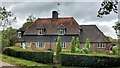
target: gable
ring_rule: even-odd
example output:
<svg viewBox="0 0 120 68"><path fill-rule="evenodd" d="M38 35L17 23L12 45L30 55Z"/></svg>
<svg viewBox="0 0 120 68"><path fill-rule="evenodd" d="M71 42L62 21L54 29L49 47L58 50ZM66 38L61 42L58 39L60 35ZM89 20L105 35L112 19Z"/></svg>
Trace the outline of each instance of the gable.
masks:
<svg viewBox="0 0 120 68"><path fill-rule="evenodd" d="M80 33L80 42L85 42L87 37L88 37L90 42L109 42L106 37L100 30L96 25L80 25L80 26L82 30Z"/></svg>

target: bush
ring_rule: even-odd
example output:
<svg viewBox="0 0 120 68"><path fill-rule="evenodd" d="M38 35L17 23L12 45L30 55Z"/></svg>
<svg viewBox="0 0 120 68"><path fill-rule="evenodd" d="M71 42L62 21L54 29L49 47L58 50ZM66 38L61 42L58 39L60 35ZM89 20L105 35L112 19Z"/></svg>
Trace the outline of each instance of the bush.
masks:
<svg viewBox="0 0 120 68"><path fill-rule="evenodd" d="M87 48L83 48L82 51L83 54L88 54L89 53L89 49Z"/></svg>
<svg viewBox="0 0 120 68"><path fill-rule="evenodd" d="M118 47L116 46L115 45L112 49L113 54L116 55L118 54Z"/></svg>
<svg viewBox="0 0 120 68"><path fill-rule="evenodd" d="M87 67L116 67L120 66L120 57L112 56L114 57L110 56L112 57L108 56L97 56L89 55L85 54L87 55L83 54L85 55L71 54L61 54L61 58L62 56L61 61L61 65L66 66L74 66Z"/></svg>
<svg viewBox="0 0 120 68"><path fill-rule="evenodd" d="M33 51L29 51L21 48L15 47L8 47L4 49L3 54L4 54L15 57L19 58L28 59L26 60L31 60L42 63L52 63L53 61L53 53L49 51L50 52L43 52ZM19 50L18 51L18 49L19 49Z"/></svg>
<svg viewBox="0 0 120 68"><path fill-rule="evenodd" d="M2 42L2 49L9 46L10 42L8 39L2 39L0 42Z"/></svg>

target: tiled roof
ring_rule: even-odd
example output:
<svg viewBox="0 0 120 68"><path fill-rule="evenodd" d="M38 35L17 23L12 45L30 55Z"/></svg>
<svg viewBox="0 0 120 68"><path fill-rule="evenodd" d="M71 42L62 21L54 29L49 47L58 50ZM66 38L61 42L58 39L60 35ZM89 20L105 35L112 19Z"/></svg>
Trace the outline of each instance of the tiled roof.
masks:
<svg viewBox="0 0 120 68"><path fill-rule="evenodd" d="M80 25L81 29L80 36L80 42L85 42L87 37L88 37L90 42L109 42L106 37L100 30L96 25Z"/></svg>
<svg viewBox="0 0 120 68"><path fill-rule="evenodd" d="M73 17L68 17L64 18L59 18L55 19L51 18L39 18L31 25L27 28L26 28L25 32L26 36L27 34L32 35L36 34L36 29L45 29L45 31L46 29L45 34L49 35L53 34L57 34L57 30L58 26L60 28L66 28L66 34L79 34L79 25L75 20Z"/></svg>

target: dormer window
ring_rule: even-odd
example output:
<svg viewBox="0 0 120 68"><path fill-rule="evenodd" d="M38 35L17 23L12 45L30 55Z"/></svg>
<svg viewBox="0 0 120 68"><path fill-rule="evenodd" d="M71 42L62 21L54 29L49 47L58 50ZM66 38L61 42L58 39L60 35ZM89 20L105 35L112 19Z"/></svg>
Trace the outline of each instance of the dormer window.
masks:
<svg viewBox="0 0 120 68"><path fill-rule="evenodd" d="M18 38L21 38L21 32L18 32Z"/></svg>
<svg viewBox="0 0 120 68"><path fill-rule="evenodd" d="M38 29L37 31L37 35L43 35L44 33L44 29Z"/></svg>
<svg viewBox="0 0 120 68"><path fill-rule="evenodd" d="M58 29L58 35L64 35L66 31L65 29Z"/></svg>

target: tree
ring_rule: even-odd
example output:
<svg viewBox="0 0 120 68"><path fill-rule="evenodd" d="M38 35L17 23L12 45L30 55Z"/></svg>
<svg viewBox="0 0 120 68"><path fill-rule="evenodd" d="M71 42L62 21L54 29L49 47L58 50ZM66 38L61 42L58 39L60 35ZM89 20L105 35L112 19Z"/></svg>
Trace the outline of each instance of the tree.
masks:
<svg viewBox="0 0 120 68"><path fill-rule="evenodd" d="M71 53L75 53L76 49L75 51L75 39L76 38L72 37L71 46Z"/></svg>
<svg viewBox="0 0 120 68"><path fill-rule="evenodd" d="M56 46L56 55L60 55L60 54L62 50L61 44L61 40L59 36L58 35Z"/></svg>
<svg viewBox="0 0 120 68"><path fill-rule="evenodd" d="M118 31L116 30L120 30L120 21L118 21L114 23L116 24L113 26L113 27L116 32Z"/></svg>
<svg viewBox="0 0 120 68"><path fill-rule="evenodd" d="M58 35L56 46L56 61L57 59L59 63L60 60L60 54L62 51L61 40L59 36Z"/></svg>
<svg viewBox="0 0 120 68"><path fill-rule="evenodd" d="M13 17L13 15L10 11L6 11L8 10L4 7L0 7L0 27L2 27L4 31L5 28L7 28L7 26L11 25L12 22L16 22L16 17Z"/></svg>
<svg viewBox="0 0 120 68"><path fill-rule="evenodd" d="M25 23L23 24L22 28L24 29L29 26L31 25L29 24L31 24L37 19L32 15L34 14L30 14L27 18Z"/></svg>
<svg viewBox="0 0 120 68"><path fill-rule="evenodd" d="M80 49L79 37L78 39L77 37L76 42L76 48Z"/></svg>
<svg viewBox="0 0 120 68"><path fill-rule="evenodd" d="M3 48L7 46L14 46L18 39L16 33L17 30L12 28L13 27L11 27L7 28L7 29L2 31L3 35L2 36L2 46Z"/></svg>
<svg viewBox="0 0 120 68"><path fill-rule="evenodd" d="M118 12L118 0L104 0L101 4L101 8L99 9L97 17L101 17L102 19L103 15L107 15L111 13L112 11L116 13Z"/></svg>
<svg viewBox="0 0 120 68"><path fill-rule="evenodd" d="M75 46L76 50L75 48L76 52L76 53L80 53L81 49L80 51L80 47L79 38L76 38L76 48Z"/></svg>
<svg viewBox="0 0 120 68"><path fill-rule="evenodd" d="M85 48L82 49L82 50L84 54L88 54L89 52L90 47L89 43L90 45L89 40L87 37L86 40Z"/></svg>
<svg viewBox="0 0 120 68"><path fill-rule="evenodd" d="M113 39L112 37L108 36L105 37L111 42L117 42L117 39Z"/></svg>
<svg viewBox="0 0 120 68"><path fill-rule="evenodd" d="M85 47L89 49L90 49L90 45L89 40L90 39L86 38L86 43Z"/></svg>

